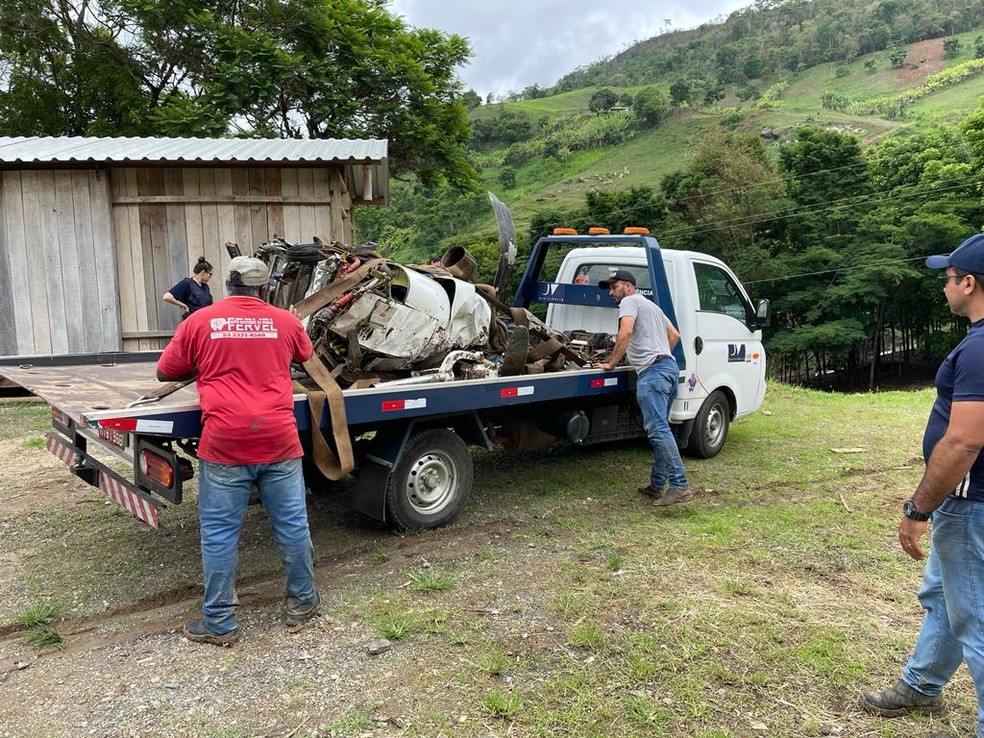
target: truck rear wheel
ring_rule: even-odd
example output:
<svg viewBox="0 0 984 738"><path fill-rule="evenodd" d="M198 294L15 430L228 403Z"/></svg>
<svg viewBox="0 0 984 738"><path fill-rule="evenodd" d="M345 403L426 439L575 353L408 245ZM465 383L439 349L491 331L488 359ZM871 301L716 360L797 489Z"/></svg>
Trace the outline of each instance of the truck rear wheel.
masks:
<svg viewBox="0 0 984 738"><path fill-rule="evenodd" d="M402 529L433 528L450 523L459 513L471 491L473 480L473 464L468 447L454 432L444 429L433 429L416 433L407 441L400 459L388 478L386 493L387 518Z"/></svg>
<svg viewBox="0 0 984 738"><path fill-rule="evenodd" d="M710 458L718 454L723 447L727 437L731 414L730 405L727 398L723 392L716 390L707 397L701 406L696 416L687 448L688 454L698 458Z"/></svg>

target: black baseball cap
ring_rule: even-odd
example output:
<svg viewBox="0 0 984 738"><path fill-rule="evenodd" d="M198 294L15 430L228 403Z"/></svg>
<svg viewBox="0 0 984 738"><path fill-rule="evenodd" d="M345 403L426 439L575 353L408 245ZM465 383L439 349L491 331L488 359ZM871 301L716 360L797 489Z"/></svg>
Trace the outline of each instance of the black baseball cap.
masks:
<svg viewBox="0 0 984 738"><path fill-rule="evenodd" d="M632 273L626 270L617 270L609 274L608 280L603 280L598 283L598 287L607 291L610 288L611 284L622 281L636 285L636 278Z"/></svg>
<svg viewBox="0 0 984 738"><path fill-rule="evenodd" d="M984 234L975 234L964 241L959 247L949 254L936 255L926 258L925 265L931 269L944 269L951 266L976 275L984 275Z"/></svg>

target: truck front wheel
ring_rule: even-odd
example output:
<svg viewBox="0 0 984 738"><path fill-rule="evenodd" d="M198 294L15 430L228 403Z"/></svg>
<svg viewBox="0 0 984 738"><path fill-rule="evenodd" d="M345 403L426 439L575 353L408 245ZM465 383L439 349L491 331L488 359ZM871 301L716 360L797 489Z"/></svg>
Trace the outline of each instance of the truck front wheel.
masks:
<svg viewBox="0 0 984 738"><path fill-rule="evenodd" d="M703 459L710 458L718 454L723 447L728 434L731 412L727 397L721 391L717 390L709 395L701 406L696 416L687 448L688 454Z"/></svg>
<svg viewBox="0 0 984 738"><path fill-rule="evenodd" d="M451 522L461 510L471 490L473 481L473 463L467 446L454 432L444 429L434 429L414 433L407 442L400 459L388 478L386 493L387 518L402 529L435 528Z"/></svg>

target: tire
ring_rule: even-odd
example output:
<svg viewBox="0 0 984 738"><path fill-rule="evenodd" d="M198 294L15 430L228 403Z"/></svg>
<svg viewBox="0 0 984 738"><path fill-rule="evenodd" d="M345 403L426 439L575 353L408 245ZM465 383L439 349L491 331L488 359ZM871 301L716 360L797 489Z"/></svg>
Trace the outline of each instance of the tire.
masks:
<svg viewBox="0 0 984 738"><path fill-rule="evenodd" d="M469 496L473 482L473 462L467 445L454 432L444 429L432 429L413 434L408 441L400 459L387 480L386 495L387 519L400 529L424 529L440 527L449 523L457 516Z"/></svg>
<svg viewBox="0 0 984 738"><path fill-rule="evenodd" d="M696 416L687 448L688 455L704 459L711 458L717 455L723 447L727 438L730 423L731 413L729 401L723 392L716 390L707 397L701 406Z"/></svg>

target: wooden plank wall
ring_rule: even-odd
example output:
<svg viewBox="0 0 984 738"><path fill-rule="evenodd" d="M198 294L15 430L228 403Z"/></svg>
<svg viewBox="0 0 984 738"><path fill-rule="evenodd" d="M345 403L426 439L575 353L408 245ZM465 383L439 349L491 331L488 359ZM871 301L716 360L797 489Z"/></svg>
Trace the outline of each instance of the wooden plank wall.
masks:
<svg viewBox="0 0 984 738"><path fill-rule="evenodd" d="M0 177L0 292L0 315L11 316L0 325L0 355L38 355L108 351L121 349L117 301L118 285L106 174L95 170L57 170L53 171L7 171Z"/></svg>
<svg viewBox="0 0 984 738"><path fill-rule="evenodd" d="M230 259L224 245L228 240L238 243L243 253L250 254L264 241L280 236L292 243L310 242L314 234L352 243L351 197L341 168L145 168L114 168L110 173L116 256L119 265L120 309L124 350L149 350L164 347L180 318L179 310L160 301L162 294L190 273L199 256L205 256L216 271L209 285L216 300L224 296L224 274Z"/></svg>

